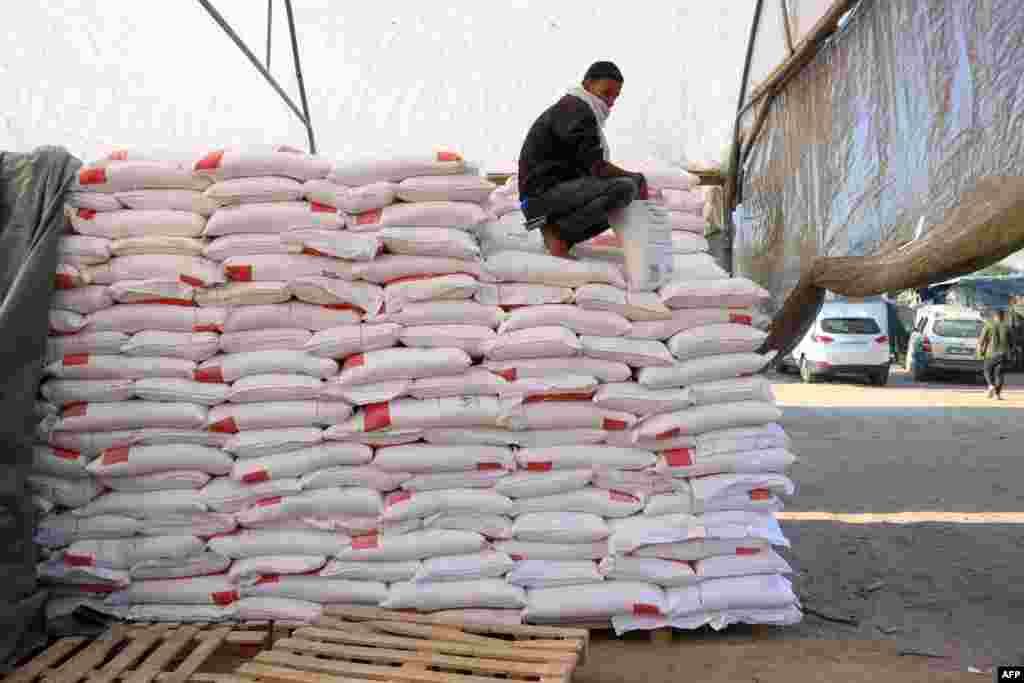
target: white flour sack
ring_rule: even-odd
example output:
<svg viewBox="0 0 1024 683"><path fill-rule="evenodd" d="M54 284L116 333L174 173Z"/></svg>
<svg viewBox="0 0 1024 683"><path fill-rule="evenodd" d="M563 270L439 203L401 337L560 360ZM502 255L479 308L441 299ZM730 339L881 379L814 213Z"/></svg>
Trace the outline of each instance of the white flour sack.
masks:
<svg viewBox="0 0 1024 683"><path fill-rule="evenodd" d="M353 538L351 545L337 553L339 561L360 561L387 562L420 560L425 558L452 555L461 555L479 552L486 548L487 542L480 534L471 532L447 530L422 530L396 536L371 535Z"/></svg>
<svg viewBox="0 0 1024 683"><path fill-rule="evenodd" d="M209 552L203 552L197 555L183 559L148 560L135 564L129 572L133 580L168 579L222 574L231 564L231 560Z"/></svg>
<svg viewBox="0 0 1024 683"><path fill-rule="evenodd" d="M714 431L699 435L696 439L696 444L699 454L707 456L774 448L790 449L792 441L779 424L775 423L768 424Z"/></svg>
<svg viewBox="0 0 1024 683"><path fill-rule="evenodd" d="M767 337L768 334L748 325L726 323L703 326L676 334L668 341L668 348L675 357L683 361L701 357L739 353L751 353L757 350Z"/></svg>
<svg viewBox="0 0 1024 683"><path fill-rule="evenodd" d="M581 287L590 283L604 283L620 288L626 288L626 283L621 272L614 265L597 262L589 263L563 259L544 254L538 254L526 252L507 251L493 254L486 260L485 269L501 282L520 282L565 287Z"/></svg>
<svg viewBox="0 0 1024 683"><path fill-rule="evenodd" d="M318 603L299 600L261 596L244 598L233 604L236 609L237 619L241 621L261 621L272 620L286 622L309 623L316 623L323 615L323 606Z"/></svg>
<svg viewBox="0 0 1024 683"><path fill-rule="evenodd" d="M128 210L99 213L86 209L78 209L69 215L73 230L79 234L112 239L153 236L198 237L202 235L207 226L206 218L196 213L170 210Z"/></svg>
<svg viewBox="0 0 1024 683"><path fill-rule="evenodd" d="M150 236L129 238L114 240L111 244L111 253L115 256L158 255L162 254L182 256L204 256L205 243L202 239L192 238L154 235Z"/></svg>
<svg viewBox="0 0 1024 683"><path fill-rule="evenodd" d="M254 458L239 459L230 470L232 479L247 484L259 483L275 479L298 477L314 472L340 466L364 465L372 461L373 453L371 448L362 444L328 443L307 448ZM351 483L345 486L356 486L361 484Z"/></svg>
<svg viewBox="0 0 1024 683"><path fill-rule="evenodd" d="M125 538L137 535L141 526L138 520L127 516L105 515L86 518L78 517L68 513L46 515L40 519L35 533L34 542L46 547L64 547L76 541Z"/></svg>
<svg viewBox="0 0 1024 683"><path fill-rule="evenodd" d="M536 497L560 494L582 489L592 482L594 474L591 468L553 471L546 472L515 472L499 480L495 485L496 492L514 499Z"/></svg>
<svg viewBox="0 0 1024 683"><path fill-rule="evenodd" d="M484 361L484 367L509 382L530 378L547 378L563 376L567 374L578 376L592 376L603 382L625 382L631 378L632 373L628 365L624 363L607 361L582 357L572 358L551 358L523 359L508 361Z"/></svg>
<svg viewBox="0 0 1024 683"><path fill-rule="evenodd" d="M291 283L300 278L329 278L339 280L353 280L355 277L351 263L323 256L311 256L303 254L272 254L270 255L232 256L223 261L223 270L227 277L233 281L240 282L269 281L282 281ZM313 301L312 303L335 303Z"/></svg>
<svg viewBox="0 0 1024 683"><path fill-rule="evenodd" d="M194 178L186 167L173 162L152 160L119 160L99 165L82 168L78 174L78 184L81 189L89 192L112 193L144 189L184 189L202 191L209 185L209 181L201 178Z"/></svg>
<svg viewBox="0 0 1024 683"><path fill-rule="evenodd" d="M506 318L506 314L500 307L484 305L473 301L458 300L456 301L433 301L405 305L401 311L382 315L377 319L407 326L460 324L467 325L479 325L494 329L499 327Z"/></svg>
<svg viewBox="0 0 1024 683"><path fill-rule="evenodd" d="M191 170L195 176L218 180L272 176L279 176L300 181L326 177L330 170L330 162L291 148L281 146L274 148L229 149L212 151L194 163Z"/></svg>
<svg viewBox="0 0 1024 683"><path fill-rule="evenodd" d="M544 445L572 445L602 443L606 438L607 433L602 430L584 429L520 431L516 432L503 429L473 428L455 428L423 430L422 439L432 444L518 446L523 448Z"/></svg>
<svg viewBox="0 0 1024 683"><path fill-rule="evenodd" d="M515 462L510 448L493 446L462 446L455 448L443 445L410 444L377 449L373 463L376 467L389 472L405 472L415 474L428 474L440 472L459 472L469 470L481 471L502 469L508 471L515 469Z"/></svg>
<svg viewBox="0 0 1024 683"><path fill-rule="evenodd" d="M696 575L702 580L753 575L774 574L790 574L794 571L788 562L772 549L764 551L706 558L696 563Z"/></svg>
<svg viewBox="0 0 1024 683"><path fill-rule="evenodd" d="M467 512L475 514L502 515L512 514L513 504L511 500L492 491L483 489L448 489L425 491L404 491L393 493L386 498L381 519L387 522L397 522L439 514L449 514L461 512Z"/></svg>
<svg viewBox="0 0 1024 683"><path fill-rule="evenodd" d="M511 585L500 579L483 579L472 581L460 581L421 583L411 582L405 583L401 582L390 585L388 597L380 605L385 609L414 609L422 611L433 611L445 609L486 608L495 609L519 609L527 604L526 592L520 587Z"/></svg>
<svg viewBox="0 0 1024 683"><path fill-rule="evenodd" d="M486 275L478 261L447 258L396 254L383 254L372 261L355 265L355 273L359 279L378 284L387 284L409 279L421 279L446 275L467 274L479 280L486 280L492 276Z"/></svg>
<svg viewBox="0 0 1024 683"><path fill-rule="evenodd" d="M312 331L320 331L339 326L360 323L360 317L356 312L349 310L337 310L322 306L304 303L292 302L275 305L258 305L233 308L227 312L223 327L224 333L274 329L306 329Z"/></svg>
<svg viewBox="0 0 1024 683"><path fill-rule="evenodd" d="M227 307L281 304L289 300L292 295L289 283L281 281L261 282L232 282L211 288L197 290L195 299L198 306L222 306Z"/></svg>
<svg viewBox="0 0 1024 683"><path fill-rule="evenodd" d="M338 258L349 261L372 261L382 250L383 246L377 234L360 234L343 231L307 229L309 230L296 230L280 234L279 239L291 253L300 253L311 256Z"/></svg>
<svg viewBox="0 0 1024 683"><path fill-rule="evenodd" d="M766 550L771 547L768 542L755 538L730 539L712 538L699 539L673 543L661 543L640 547L635 551L634 556L645 558L655 558L678 561L689 562L697 561L708 557Z"/></svg>
<svg viewBox="0 0 1024 683"><path fill-rule="evenodd" d="M67 290L59 290L55 291L52 304L53 308L76 312L82 315L87 315L96 311L111 307L115 302L107 286L95 285Z"/></svg>
<svg viewBox="0 0 1024 683"><path fill-rule="evenodd" d="M368 406L372 404L385 403L396 399L405 396L412 382L411 380L395 380L362 385L341 385L329 381L324 384L320 397L325 400L343 400L356 406ZM332 436L336 437L344 436L348 433L343 425L339 425ZM361 430L352 434L365 432Z"/></svg>
<svg viewBox="0 0 1024 683"><path fill-rule="evenodd" d="M569 375L548 378L528 378L505 384L498 389L502 398L510 401L531 403L549 401L561 401L576 400L587 401L592 398L600 385L596 377Z"/></svg>
<svg viewBox="0 0 1024 683"><path fill-rule="evenodd" d="M189 490L162 491L159 495L142 492L110 492L102 495L88 503L76 507L71 513L77 516L88 517L103 515L122 515L141 519L174 516L189 516L203 513L207 511L205 504L198 500L195 491Z"/></svg>
<svg viewBox="0 0 1024 683"><path fill-rule="evenodd" d="M465 169L465 162L459 153L449 151L440 151L430 154L402 156L388 159L367 159L336 163L326 177L333 182L353 186L361 186L383 181L396 182L412 177L435 175L449 175L463 173Z"/></svg>
<svg viewBox="0 0 1024 683"><path fill-rule="evenodd" d="M405 327L401 333L400 340L404 346L412 348L457 348L466 351L470 356L478 358L484 356L484 349L498 337L495 331L488 327L476 325L471 325L449 324L451 325L429 325Z"/></svg>
<svg viewBox="0 0 1024 683"><path fill-rule="evenodd" d="M518 562L529 561L549 561L553 562L570 561L597 561L608 554L608 542L574 544L532 543L534 542L512 541L501 541L495 544L495 548L501 552L506 552L514 560Z"/></svg>
<svg viewBox="0 0 1024 683"><path fill-rule="evenodd" d="M606 518L621 518L635 515L643 509L644 501L642 497L619 491L612 491L589 487L566 493L521 499L515 501L520 515L532 512L570 512L594 514Z"/></svg>
<svg viewBox="0 0 1024 683"><path fill-rule="evenodd" d="M92 540L79 541L72 544L61 554L65 563L74 566L94 566L111 569L127 570L142 562L158 560L172 560L181 561L199 554L205 549L205 543L196 536L164 536L160 537L129 539Z"/></svg>
<svg viewBox="0 0 1024 683"><path fill-rule="evenodd" d="M327 440L351 443L359 443L379 448L415 443L421 440L423 434L421 430L383 430L378 432L360 433L348 433L340 434L334 433L334 426L323 431Z"/></svg>
<svg viewBox="0 0 1024 683"><path fill-rule="evenodd" d="M670 475L652 470L632 471L617 469L604 469L596 472L594 477L593 484L596 488L626 492L635 495L647 497L673 491L676 483Z"/></svg>
<svg viewBox="0 0 1024 683"><path fill-rule="evenodd" d="M717 611L739 609L765 609L780 608L799 604L790 581L777 574L760 574L748 576L713 579L703 582L699 585L700 605L704 611ZM669 608L681 612L686 608L680 606L688 603L673 596Z"/></svg>
<svg viewBox="0 0 1024 683"><path fill-rule="evenodd" d="M308 191L307 196L310 200L334 206L349 214L359 214L389 206L396 201L397 183L383 181L355 187L344 187L343 191L334 191L334 202L330 201L331 197L326 197L322 190L316 193L318 197L312 197Z"/></svg>
<svg viewBox="0 0 1024 683"><path fill-rule="evenodd" d="M499 394L502 387L506 385L507 381L484 368L474 367L461 374L448 376L421 378L412 381L408 388L408 394L417 399L428 399L464 396L495 396Z"/></svg>
<svg viewBox="0 0 1024 683"><path fill-rule="evenodd" d="M228 313L227 309L214 307L206 308L153 304L117 305L88 315L88 331L118 331L133 334L146 330L154 330L170 332L221 332Z"/></svg>
<svg viewBox="0 0 1024 683"><path fill-rule="evenodd" d="M775 351L763 356L756 353L744 353L709 356L681 362L669 367L653 367L641 369L637 376L637 381L644 386L655 389L689 386L696 384L750 376L759 372L774 356Z"/></svg>
<svg viewBox="0 0 1024 683"><path fill-rule="evenodd" d="M690 481L693 496L696 500L706 502L718 498L738 495L749 496L752 501L769 499L769 494L792 496L795 491L795 483L785 475L769 473L752 473L750 474L730 474L712 475L695 478Z"/></svg>
<svg viewBox="0 0 1024 683"><path fill-rule="evenodd" d="M301 200L304 194L302 185L293 179L281 177L253 177L251 178L239 178L217 182L205 190L204 195L219 207L251 203L294 201Z"/></svg>
<svg viewBox="0 0 1024 683"><path fill-rule="evenodd" d="M653 439L664 440L676 437L703 433L721 429L760 425L777 421L783 414L773 403L754 401L742 402L698 407L652 417L640 424L634 431L636 439Z"/></svg>
<svg viewBox="0 0 1024 683"><path fill-rule="evenodd" d="M469 512L457 512L455 513L434 515L423 520L424 529L441 529L465 531L478 533L490 540L501 539L508 539L512 537L512 521L509 516L484 514Z"/></svg>
<svg viewBox="0 0 1024 683"><path fill-rule="evenodd" d="M100 485L92 479L69 479L37 474L30 474L26 479L29 490L39 498L53 505L79 509L97 497L101 491Z"/></svg>
<svg viewBox="0 0 1024 683"><path fill-rule="evenodd" d="M623 317L615 313L600 311L588 311L575 306L554 304L550 305L529 306L512 311L499 329L499 333L504 335L516 331L531 328L555 326L561 325L580 335L594 335L606 337L618 337L627 334L631 328L631 323Z"/></svg>
<svg viewBox="0 0 1024 683"><path fill-rule="evenodd" d="M656 340L630 339L618 337L582 336L580 340L583 354L589 357L616 362L622 362L634 367L642 368L647 367L664 367L673 365L673 358L662 342Z"/></svg>
<svg viewBox="0 0 1024 683"><path fill-rule="evenodd" d="M304 276L290 280L289 287L296 298L309 303L334 307L343 310L350 309L371 319L379 313L384 303L384 293L379 286L363 282L347 282L326 277Z"/></svg>
<svg viewBox="0 0 1024 683"><path fill-rule="evenodd" d="M135 400L113 403L76 404L65 409L54 427L54 431L64 431L79 432L124 430L157 427L185 429L198 429L206 422L207 410L205 406L189 403L167 403Z"/></svg>
<svg viewBox="0 0 1024 683"><path fill-rule="evenodd" d="M331 207L299 201L239 205L221 208L216 211L206 224L202 234L207 237L215 237L234 234L278 234L293 230L314 228L321 229L339 229L344 226L344 217Z"/></svg>
<svg viewBox="0 0 1024 683"><path fill-rule="evenodd" d="M199 496L200 500L212 510L225 513L232 513L240 511L264 499L281 495L295 495L301 491L301 486L298 479L287 479L273 480L262 483L244 484L228 478L216 478L200 491Z"/></svg>
<svg viewBox="0 0 1024 683"><path fill-rule="evenodd" d="M601 517L592 514L556 512L552 513L528 513L520 515L516 520L513 530L514 537L521 541L548 543L591 543L604 540L610 536L611 532Z"/></svg>
<svg viewBox="0 0 1024 683"><path fill-rule="evenodd" d="M126 208L141 210L171 210L191 212L208 217L216 210L218 205L213 201L204 196L203 192L197 190L177 189L148 189L120 192L115 193L115 199Z"/></svg>
<svg viewBox="0 0 1024 683"><path fill-rule="evenodd" d="M242 595L249 597L274 597L308 601L313 603L332 604L378 605L388 597L388 588L385 583L373 581L353 581L315 576L292 576L264 575L251 585L243 585L240 590Z"/></svg>
<svg viewBox="0 0 1024 683"><path fill-rule="evenodd" d="M368 432L392 429L403 430L448 427L497 426L502 408L498 399L491 397L471 396L435 399L399 399L394 401L371 404L363 408L348 422L337 427L335 434L347 430L355 432Z"/></svg>
<svg viewBox="0 0 1024 683"><path fill-rule="evenodd" d="M507 575L506 580L513 585L520 586L529 589L549 588L587 584L599 583L605 579L598 573L597 566L593 561L560 561L538 560L524 560L516 563L515 568Z"/></svg>
<svg viewBox="0 0 1024 683"><path fill-rule="evenodd" d="M472 580L488 578L500 578L513 568L515 564L507 554L489 550L479 553L439 558L430 558L423 561L415 576L415 582L422 584L428 583Z"/></svg>
<svg viewBox="0 0 1024 683"><path fill-rule="evenodd" d="M89 284L82 272L88 267L84 266L78 267L65 263L59 263L54 276L54 286L56 290L63 290L81 287Z"/></svg>
<svg viewBox="0 0 1024 683"><path fill-rule="evenodd" d="M162 580L133 581L128 588L111 596L108 602L117 605L153 604L192 605L229 605L240 599L237 589L225 575L211 577L193 577L180 579Z"/></svg>
<svg viewBox="0 0 1024 683"><path fill-rule="evenodd" d="M268 530L246 529L212 538L208 541L209 550L234 560L256 557L287 555L313 555L336 556L349 546L350 541L348 536L334 532L291 529L287 530Z"/></svg>
<svg viewBox="0 0 1024 683"><path fill-rule="evenodd" d="M109 261L111 256L110 247L110 240L104 238L74 235L60 237L58 244L58 256L60 261L78 266L96 265Z"/></svg>
<svg viewBox="0 0 1024 683"><path fill-rule="evenodd" d="M94 333L82 333L59 337L48 337L47 344L46 362L51 363L67 355L80 354L89 354L110 355L119 353L122 345L128 340L128 335L118 332L98 332Z"/></svg>
<svg viewBox="0 0 1024 683"><path fill-rule="evenodd" d="M636 470L647 468L655 463L655 454L645 450L596 445L584 446L567 446L528 448L517 451L516 458L520 468L530 472L547 472L553 470L572 470L586 468L598 468Z"/></svg>
<svg viewBox="0 0 1024 683"><path fill-rule="evenodd" d="M470 367L472 362L468 354L459 349L418 349L397 348L371 351L348 357L344 362L340 373L335 381L343 385L355 385L402 379L415 379L426 377L460 374Z"/></svg>
<svg viewBox="0 0 1024 683"><path fill-rule="evenodd" d="M229 440L228 436L190 429L149 428L117 431L83 432L51 432L48 443L56 447L80 451L89 457L96 457L106 448L137 445L155 445L171 443L193 443L217 447L224 445Z"/></svg>
<svg viewBox="0 0 1024 683"><path fill-rule="evenodd" d="M301 476L301 483L303 490L312 490L335 487L361 487L381 491L391 491L398 488L413 476L407 473L390 473L370 465L357 465L335 467L330 465L325 468L311 468L304 466L308 473ZM368 462L372 456L372 450L369 456L362 462ZM286 461L288 457L278 457L282 461ZM286 454L290 456L295 454Z"/></svg>
<svg viewBox="0 0 1024 683"><path fill-rule="evenodd" d="M496 284L482 283L475 296L477 302L487 305L506 307L536 306L550 304L562 304L573 301L573 290L568 287L562 287L533 284L512 283Z"/></svg>
<svg viewBox="0 0 1024 683"><path fill-rule="evenodd" d="M442 201L484 203L496 188L494 184L477 175L458 174L441 176L424 176L407 178L398 184L397 197L406 202L419 202Z"/></svg>
<svg viewBox="0 0 1024 683"><path fill-rule="evenodd" d="M221 262L233 257L253 257L259 255L276 255L298 253L302 251L301 244L292 245L284 241L284 236L293 233L281 234L231 234L213 239L203 248L202 255L214 261Z"/></svg>
<svg viewBox="0 0 1024 683"><path fill-rule="evenodd" d="M309 517L329 517L340 515L367 517L375 517L381 513L382 505L381 493L373 490L358 488L320 489L285 497L278 497L262 500L254 506L237 514L238 523L244 526L254 526L262 523Z"/></svg>
<svg viewBox="0 0 1024 683"><path fill-rule="evenodd" d="M581 429L598 429L608 431L627 430L632 428L637 419L633 414L604 410L590 402L578 401L551 401L538 403L524 404L506 407L499 419L499 426L509 429L516 430Z"/></svg>
<svg viewBox="0 0 1024 683"><path fill-rule="evenodd" d="M391 253L419 256L429 256L462 259L473 259L479 256L479 249L473 237L465 232L450 228L407 228L389 227L380 231L380 240Z"/></svg>
<svg viewBox="0 0 1024 683"><path fill-rule="evenodd" d="M180 358L196 362L204 361L215 355L220 344L220 336L213 332L194 333L180 333L155 331L141 331L133 335L122 344L119 350L124 355L135 357L157 357Z"/></svg>
<svg viewBox="0 0 1024 683"><path fill-rule="evenodd" d="M85 274L90 283L110 285L118 281L130 280L152 280L175 281L196 287L205 287L226 281L216 262L201 257L158 255L116 257L107 263L86 268Z"/></svg>
<svg viewBox="0 0 1024 683"><path fill-rule="evenodd" d="M88 467L89 472L96 476L109 477L138 476L170 470L198 470L214 476L226 475L232 470L232 458L220 449L188 444L165 444L167 445L122 447L105 449Z"/></svg>
<svg viewBox="0 0 1024 683"><path fill-rule="evenodd" d="M586 284L575 291L573 302L584 310L613 312L624 317L635 325L639 322L665 320L671 318L671 312L654 292L627 291L610 285L596 284Z"/></svg>
<svg viewBox="0 0 1024 683"><path fill-rule="evenodd" d="M464 274L416 277L393 282L385 287L386 312L399 312L407 305L435 300L462 300L472 298L478 290L480 284L473 276Z"/></svg>
<svg viewBox="0 0 1024 683"><path fill-rule="evenodd" d="M492 219L474 229L484 256L504 251L514 251L536 253L546 253L542 234L536 231L527 231L524 227L525 217L519 209L519 200L515 199L513 207L504 203L496 208L493 202L489 210ZM496 213L507 209L505 214Z"/></svg>
<svg viewBox="0 0 1024 683"><path fill-rule="evenodd" d="M89 473L86 469L89 460L78 452L41 445L34 445L31 469L34 473L56 477L77 478L89 477Z"/></svg>
<svg viewBox="0 0 1024 683"><path fill-rule="evenodd" d="M436 201L395 204L379 209L370 210L348 218L349 229L356 232L376 231L388 227L436 227L458 229L468 231L487 220L487 214L478 204L467 202Z"/></svg>
<svg viewBox="0 0 1024 683"><path fill-rule="evenodd" d="M661 203L668 209L672 211L680 211L697 215L702 214L705 202L703 195L698 190L693 190L662 188L659 193Z"/></svg>
<svg viewBox="0 0 1024 683"><path fill-rule="evenodd" d="M206 421L206 428L210 431L225 433L236 433L242 431L306 426L307 425L331 425L343 422L351 416L352 408L347 404L340 402L316 401L277 401L261 403L222 405L212 408Z"/></svg>
<svg viewBox="0 0 1024 683"><path fill-rule="evenodd" d="M689 389L676 388L664 389L650 389L632 382L603 384L593 397L594 404L601 408L631 413L635 415L644 416L686 409L694 405L694 400Z"/></svg>
<svg viewBox="0 0 1024 683"><path fill-rule="evenodd" d="M746 278L725 278L713 280L680 280L672 282L659 289L659 296L666 306L672 309L709 308L717 306L728 307L740 307L753 306L763 302L769 298L768 291Z"/></svg>
<svg viewBox="0 0 1024 683"><path fill-rule="evenodd" d="M310 202L327 205L339 209L342 196L350 189L348 186L340 184L324 179L313 179L302 182L302 196Z"/></svg>
<svg viewBox="0 0 1024 683"><path fill-rule="evenodd" d="M568 357L579 355L582 348L582 344L576 334L567 328L559 326L547 326L520 330L499 336L492 342L486 345L486 355L489 360L496 361L522 359Z"/></svg>
<svg viewBox="0 0 1024 683"><path fill-rule="evenodd" d="M323 555L283 555L275 556L246 558L233 562L228 573L229 580L236 584L252 584L264 575L306 574L321 571L327 562L327 557Z"/></svg>
<svg viewBox="0 0 1024 683"><path fill-rule="evenodd" d="M235 403L249 403L271 401L315 400L321 398L324 380L306 375L294 374L265 374L247 376L232 384L226 395L228 401Z"/></svg>
<svg viewBox="0 0 1024 683"><path fill-rule="evenodd" d="M431 474L423 474L414 476L403 483L402 488L411 491L435 491L445 489L466 489L475 488L490 489L494 487L495 483L505 476L508 472L498 469L493 470L471 471Z"/></svg>
<svg viewBox="0 0 1024 683"><path fill-rule="evenodd" d="M605 619L619 614L660 615L667 613L667 603L664 590L652 584L636 582L616 581L608 581L594 584L531 590L528 594L528 602L524 615L527 622L597 619Z"/></svg>
<svg viewBox="0 0 1024 683"><path fill-rule="evenodd" d="M729 274L719 266L714 257L705 253L695 254L672 254L672 265L676 278L691 281L716 281L729 278Z"/></svg>
<svg viewBox="0 0 1024 683"><path fill-rule="evenodd" d="M762 473L771 472L783 473L797 460L791 452L782 448L770 448L712 455L703 455L698 448L679 448L661 452L659 456L658 470L668 473L675 477L687 478L718 474Z"/></svg>
<svg viewBox="0 0 1024 683"><path fill-rule="evenodd" d="M234 382L246 376L273 374L302 374L319 378L325 378L338 374L338 364L333 360L315 357L302 351L253 351L214 357L201 365L194 371L194 379L203 382Z"/></svg>
<svg viewBox="0 0 1024 683"><path fill-rule="evenodd" d="M253 430L227 437L221 448L238 458L256 458L294 451L314 446L323 441L323 430L315 427L296 427L296 428L265 430Z"/></svg>
<svg viewBox="0 0 1024 683"><path fill-rule="evenodd" d="M70 191L66 194L66 199L65 210L69 209L90 209L101 212L121 210L126 207L112 195L92 192Z"/></svg>
<svg viewBox="0 0 1024 683"><path fill-rule="evenodd" d="M173 279L143 279L141 280L122 280L112 283L109 287L109 292L117 303L142 304L192 305L196 295L196 287Z"/></svg>
<svg viewBox="0 0 1024 683"><path fill-rule="evenodd" d="M285 329L254 330L222 334L219 338L219 347L222 352L228 354L250 351L272 351L276 350L301 351L314 335L311 331L303 329Z"/></svg>
<svg viewBox="0 0 1024 683"><path fill-rule="evenodd" d="M192 489L197 490L205 486L210 480L212 476L197 470L175 470L147 475L104 478L98 479L104 486L114 491L135 492L178 490ZM233 520L230 526L234 526Z"/></svg>
<svg viewBox="0 0 1024 683"><path fill-rule="evenodd" d="M770 382L765 377L746 377L748 378L729 379L691 385L689 391L695 405L708 405L722 403L729 403L752 400L757 401L774 402L775 398Z"/></svg>
<svg viewBox="0 0 1024 683"><path fill-rule="evenodd" d="M88 319L84 316L69 310L51 309L48 314L49 324L49 330L51 335L67 335L74 334L85 328L88 323Z"/></svg>
<svg viewBox="0 0 1024 683"><path fill-rule="evenodd" d="M597 570L607 579L617 581L637 581L649 583L664 587L690 586L696 584L699 580L692 565L687 562L649 558L641 558L617 555L602 559Z"/></svg>

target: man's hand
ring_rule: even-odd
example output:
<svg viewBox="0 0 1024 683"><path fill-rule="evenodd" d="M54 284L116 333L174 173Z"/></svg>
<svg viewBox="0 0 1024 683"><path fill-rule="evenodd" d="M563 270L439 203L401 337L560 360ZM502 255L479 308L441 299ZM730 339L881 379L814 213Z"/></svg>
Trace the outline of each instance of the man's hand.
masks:
<svg viewBox="0 0 1024 683"><path fill-rule="evenodd" d="M648 188L646 180L643 174L627 171L607 161L599 160L594 165L591 171L595 177L604 178L627 177L632 179L638 185L638 199L644 200L648 198Z"/></svg>
<svg viewBox="0 0 1024 683"><path fill-rule="evenodd" d="M638 189L638 194L637 198L640 200L645 200L649 199L649 190L645 176L641 173L632 173L631 178L637 183Z"/></svg>

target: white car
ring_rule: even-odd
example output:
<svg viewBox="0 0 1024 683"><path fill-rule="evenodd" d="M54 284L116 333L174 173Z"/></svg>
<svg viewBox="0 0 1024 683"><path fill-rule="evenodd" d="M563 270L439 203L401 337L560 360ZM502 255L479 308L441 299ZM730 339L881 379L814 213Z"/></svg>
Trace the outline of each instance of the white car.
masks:
<svg viewBox="0 0 1024 683"><path fill-rule="evenodd" d="M938 372L982 374L984 361L976 358L977 343L984 324L981 314L973 310L951 305L933 305L923 307L917 311L914 330L909 341L906 365L907 369L915 381L922 381Z"/></svg>
<svg viewBox="0 0 1024 683"><path fill-rule="evenodd" d="M885 385L888 381L892 357L888 333L888 310L884 301L854 302L825 302L809 331L786 360L799 369L802 380L809 383L822 376L859 375L878 386Z"/></svg>

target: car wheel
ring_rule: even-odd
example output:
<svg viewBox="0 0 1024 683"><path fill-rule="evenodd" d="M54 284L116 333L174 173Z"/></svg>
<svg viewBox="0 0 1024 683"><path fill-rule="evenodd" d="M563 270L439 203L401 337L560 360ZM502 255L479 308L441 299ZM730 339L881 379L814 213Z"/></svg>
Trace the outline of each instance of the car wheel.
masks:
<svg viewBox="0 0 1024 683"><path fill-rule="evenodd" d="M876 386L884 386L888 383L890 371L889 367L885 367L874 372L870 375L870 382Z"/></svg>
<svg viewBox="0 0 1024 683"><path fill-rule="evenodd" d="M805 383L814 383L816 379L810 368L807 358L803 357L800 363L800 374L801 380Z"/></svg>

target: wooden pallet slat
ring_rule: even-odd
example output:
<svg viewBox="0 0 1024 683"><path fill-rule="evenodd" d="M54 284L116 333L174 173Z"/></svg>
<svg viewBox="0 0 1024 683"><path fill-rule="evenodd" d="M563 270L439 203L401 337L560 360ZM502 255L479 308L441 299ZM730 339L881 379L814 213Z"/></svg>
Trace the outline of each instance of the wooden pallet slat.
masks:
<svg viewBox="0 0 1024 683"><path fill-rule="evenodd" d="M87 638L74 637L60 639L38 656L8 676L5 681L11 683L26 683L35 679L54 665L62 661L84 643L87 642Z"/></svg>

